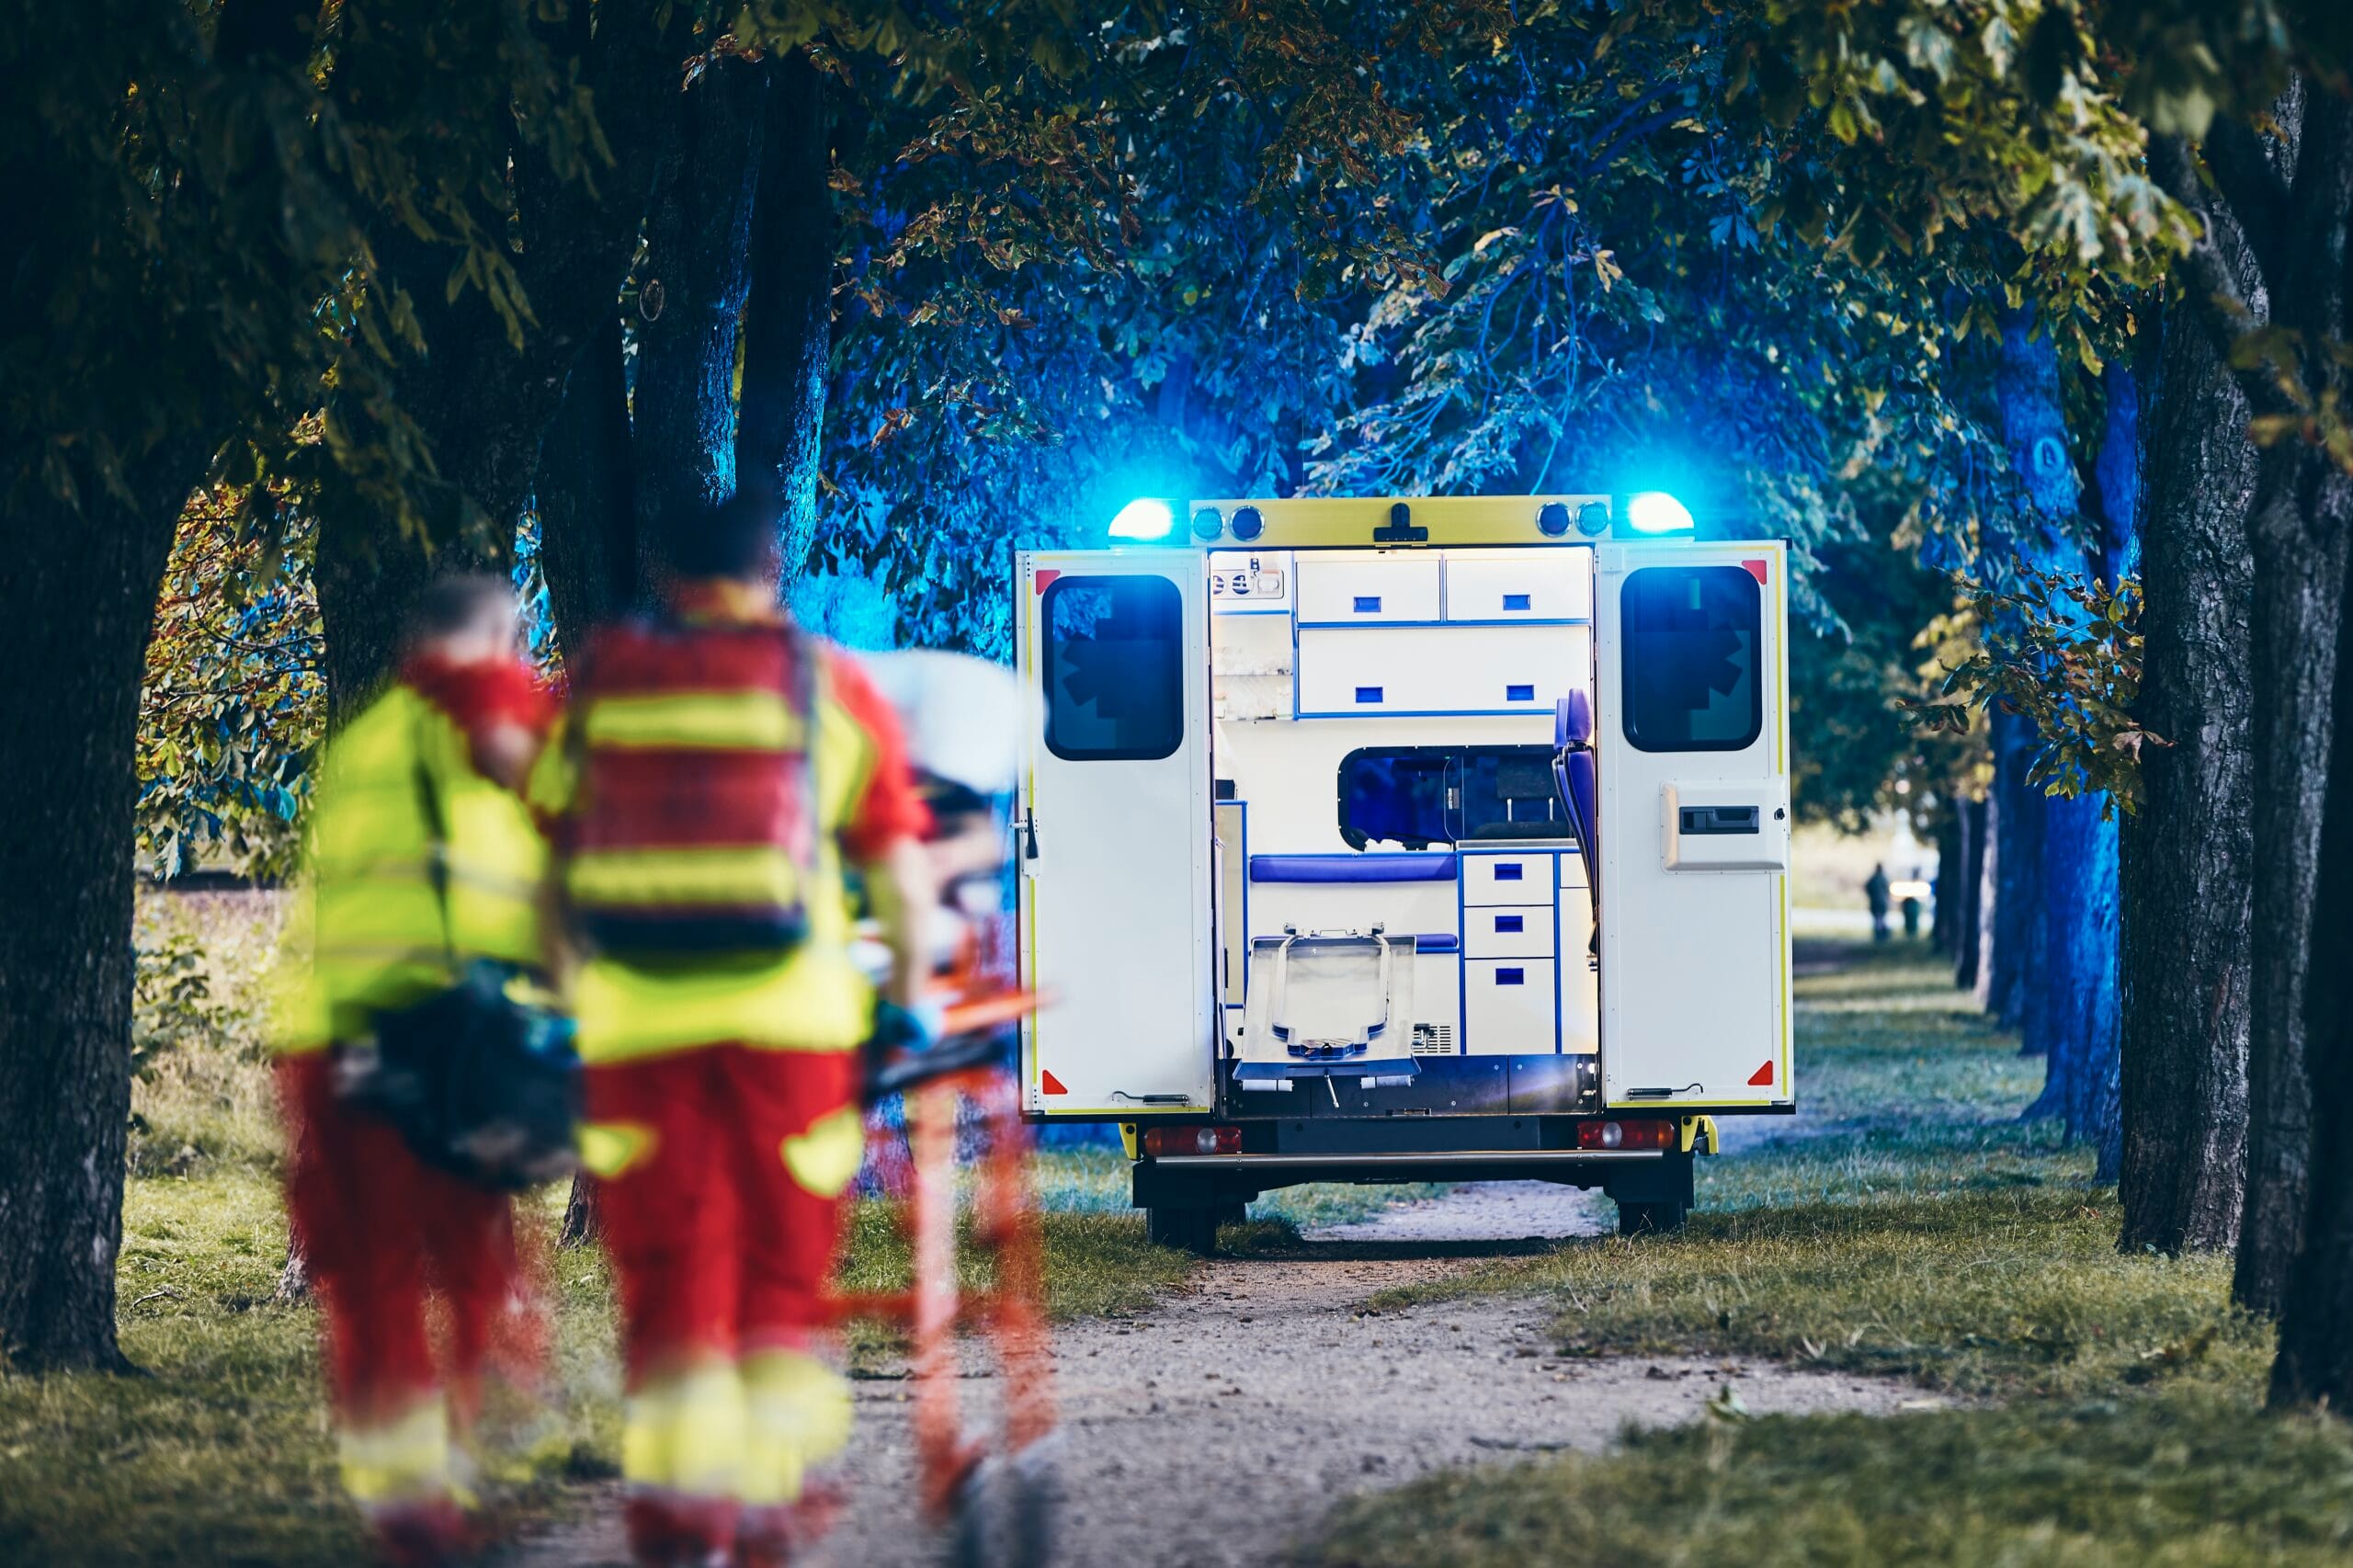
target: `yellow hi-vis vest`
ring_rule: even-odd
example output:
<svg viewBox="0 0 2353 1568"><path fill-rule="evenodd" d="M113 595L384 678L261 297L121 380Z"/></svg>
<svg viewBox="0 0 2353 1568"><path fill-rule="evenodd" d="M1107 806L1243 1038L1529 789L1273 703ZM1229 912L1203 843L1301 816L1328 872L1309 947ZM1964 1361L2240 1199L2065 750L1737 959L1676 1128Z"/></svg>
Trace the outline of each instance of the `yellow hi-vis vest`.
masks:
<svg viewBox="0 0 2353 1568"><path fill-rule="evenodd" d="M873 989L848 955L852 920L838 838L862 799L877 760L876 745L857 720L835 699L823 675L817 682L813 854L801 890L806 934L789 952L694 953L654 961L591 955L575 971L570 1002L577 1022L576 1047L584 1064L612 1063L727 1042L795 1052L856 1050L872 1029ZM631 700L631 722L721 751L771 743L774 718L762 704L735 704L682 693ZM528 791L532 805L549 818L572 815L585 806L578 749L559 733L543 751ZM566 715L565 726L598 722L593 710ZM764 850L740 850L747 868L757 867ZM679 853L699 859L711 852L696 848ZM602 875L627 875L625 861ZM675 723L660 710L675 704ZM731 723L752 726L739 735Z"/></svg>
<svg viewBox="0 0 2353 1568"><path fill-rule="evenodd" d="M277 1036L280 1051L295 1054L371 1033L373 1014L415 1004L453 983L457 967L481 957L536 967L543 961L538 900L549 862L546 844L523 800L476 770L467 738L456 723L413 687L396 684L329 744L313 818L306 885L290 924L293 948L307 936L312 963L280 993ZM436 859L442 869L447 899L436 885Z"/></svg>

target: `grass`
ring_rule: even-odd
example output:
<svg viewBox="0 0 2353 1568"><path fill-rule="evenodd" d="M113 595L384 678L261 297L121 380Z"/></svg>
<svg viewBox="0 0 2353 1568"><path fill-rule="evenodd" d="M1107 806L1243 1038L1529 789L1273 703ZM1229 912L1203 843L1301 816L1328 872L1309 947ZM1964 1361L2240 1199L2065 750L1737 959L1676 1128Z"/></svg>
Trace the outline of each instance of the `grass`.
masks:
<svg viewBox="0 0 2353 1568"><path fill-rule="evenodd" d="M1698 1427L1631 1434L1610 1453L1449 1473L1344 1506L1302 1562L1338 1568L1522 1562L1686 1564L1732 1554L1760 1564L2320 1564L2353 1556L2353 1436L2335 1419L2267 1416L2260 1408L2271 1334L2229 1306L2227 1260L2119 1255L2115 1193L2092 1185L2089 1158L2016 1117L2040 1079L2009 1037L1961 1008L1938 970L1897 944L1848 949L1842 968L1800 979L1799 1085L1811 1115L1768 1145L1702 1166L1699 1212L1680 1236L1580 1243L1387 1301L1487 1290L1539 1291L1557 1302L1563 1348L1591 1355L1692 1351L1892 1375L1977 1398L1965 1407L1899 1415L1713 1419Z"/></svg>
<svg viewBox="0 0 2353 1568"><path fill-rule="evenodd" d="M2266 1418L2241 1401L2192 1392L2132 1401L1897 1415L1779 1417L1631 1435L1612 1455L1449 1473L1344 1508L1305 1561L1329 1568L1495 1568L1536 1562L1655 1568L1733 1561L1761 1568L1874 1568L1890 1563L2016 1568L2320 1568L2353 1555L2353 1448L2324 1417Z"/></svg>
<svg viewBox="0 0 2353 1568"><path fill-rule="evenodd" d="M184 1563L290 1564L366 1560L367 1543L337 1488L318 1364L316 1311L272 1300L288 1243L278 1188L279 1134L257 1000L274 935L274 913L265 899L148 900L141 911L140 1057L119 1281L121 1346L145 1376L16 1375L0 1369L0 1563L112 1565ZM613 1472L619 1450L619 1387L612 1281L599 1252L541 1250L553 1329L551 1394L547 1403L491 1411L507 1444L493 1472L502 1509L525 1516L552 1506L566 1483ZM1139 1311L1188 1277L1194 1260L1145 1242L1142 1217L1125 1206L1125 1163L1101 1151L1041 1155L1050 1310L1061 1317ZM883 1203L856 1205L844 1271L851 1288L874 1288L904 1276L907 1252ZM563 1199L560 1190L535 1198L526 1228L552 1235ZM871 1325L853 1325L852 1353L871 1358L888 1347Z"/></svg>

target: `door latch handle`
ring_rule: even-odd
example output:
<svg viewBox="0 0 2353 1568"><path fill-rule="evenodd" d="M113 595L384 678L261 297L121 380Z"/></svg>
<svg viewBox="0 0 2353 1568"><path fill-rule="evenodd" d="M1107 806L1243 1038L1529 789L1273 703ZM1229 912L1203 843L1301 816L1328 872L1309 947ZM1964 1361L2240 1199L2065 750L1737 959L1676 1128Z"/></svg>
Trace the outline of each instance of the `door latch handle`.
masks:
<svg viewBox="0 0 2353 1568"><path fill-rule="evenodd" d="M1039 854L1037 832L1032 810L1025 808L1023 818L1023 832L1025 836L1024 859L1035 860Z"/></svg>

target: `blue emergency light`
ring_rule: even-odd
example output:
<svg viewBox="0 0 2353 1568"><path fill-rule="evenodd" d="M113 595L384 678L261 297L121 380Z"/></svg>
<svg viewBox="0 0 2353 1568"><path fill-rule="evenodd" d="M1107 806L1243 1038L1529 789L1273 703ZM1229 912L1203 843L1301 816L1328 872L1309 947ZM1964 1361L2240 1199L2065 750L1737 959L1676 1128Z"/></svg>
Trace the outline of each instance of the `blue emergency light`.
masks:
<svg viewBox="0 0 2353 1568"><path fill-rule="evenodd" d="M1130 502L1120 510L1111 522L1108 531L1112 539L1134 540L1157 540L1166 538L1174 529L1176 519L1174 508L1165 499L1140 498Z"/></svg>
<svg viewBox="0 0 2353 1568"><path fill-rule="evenodd" d="M1648 492L1632 495L1628 502L1625 515L1628 528L1636 534L1657 535L1696 531L1696 523L1689 510L1673 496L1662 492Z"/></svg>

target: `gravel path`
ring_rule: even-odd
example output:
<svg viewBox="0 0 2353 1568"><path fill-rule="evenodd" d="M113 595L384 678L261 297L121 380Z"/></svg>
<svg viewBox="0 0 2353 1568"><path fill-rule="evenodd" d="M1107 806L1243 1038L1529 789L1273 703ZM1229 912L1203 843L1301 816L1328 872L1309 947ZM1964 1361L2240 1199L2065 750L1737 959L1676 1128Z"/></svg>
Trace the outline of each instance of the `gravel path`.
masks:
<svg viewBox="0 0 2353 1568"><path fill-rule="evenodd" d="M1133 1319L1080 1321L1057 1330L1061 1563L1072 1568L1211 1568L1278 1562L1338 1495L1393 1485L1434 1469L1567 1449L1599 1449L1625 1426L1692 1420L1728 1384L1753 1413L1892 1409L1920 1401L1916 1391L1889 1381L1684 1358L1556 1359L1548 1308L1541 1301L1487 1297L1373 1314L1361 1305L1377 1290L1464 1270L1482 1260L1612 1229L1612 1208L1599 1196L1525 1182L1472 1187L1308 1233L1309 1245L1282 1257L1216 1259L1183 1292ZM941 1562L941 1542L913 1523L904 1382L886 1378L858 1381L858 1427L849 1463L858 1500L817 1562L841 1568L889 1568ZM625 1562L611 1497L586 1517L526 1543L507 1559L511 1568ZM964 1386L982 1403L994 1384L977 1369Z"/></svg>

